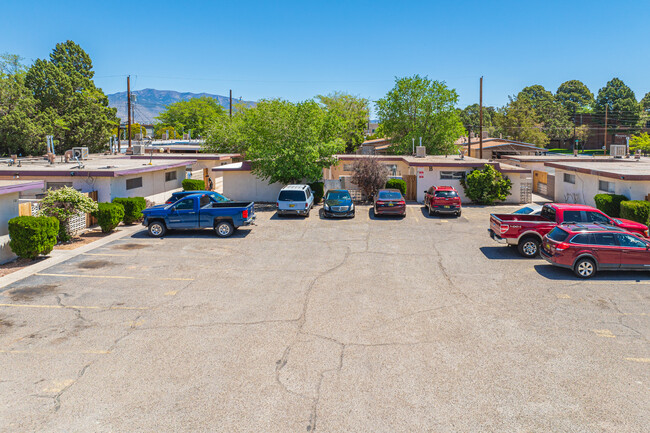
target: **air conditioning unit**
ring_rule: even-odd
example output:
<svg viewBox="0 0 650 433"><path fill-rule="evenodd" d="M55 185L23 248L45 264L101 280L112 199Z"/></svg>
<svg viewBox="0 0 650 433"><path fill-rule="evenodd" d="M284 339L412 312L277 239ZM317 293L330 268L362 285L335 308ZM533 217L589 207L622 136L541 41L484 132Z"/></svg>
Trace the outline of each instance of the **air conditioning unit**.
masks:
<svg viewBox="0 0 650 433"><path fill-rule="evenodd" d="M145 145L143 144L133 144L132 147L132 154L135 155L144 155L145 153Z"/></svg>
<svg viewBox="0 0 650 433"><path fill-rule="evenodd" d="M72 155L73 159L84 160L88 159L88 155L89 151L88 152L88 147L73 147L72 150Z"/></svg>
<svg viewBox="0 0 650 433"><path fill-rule="evenodd" d="M625 157L627 149L627 145L611 145L610 148L610 155L615 158L621 158Z"/></svg>
<svg viewBox="0 0 650 433"><path fill-rule="evenodd" d="M141 141L142 139L142 135L141 133L137 133L136 135L135 133L135 140L137 141Z"/></svg>
<svg viewBox="0 0 650 433"><path fill-rule="evenodd" d="M416 157L417 157L421 158L426 157L426 147L424 146L416 146Z"/></svg>

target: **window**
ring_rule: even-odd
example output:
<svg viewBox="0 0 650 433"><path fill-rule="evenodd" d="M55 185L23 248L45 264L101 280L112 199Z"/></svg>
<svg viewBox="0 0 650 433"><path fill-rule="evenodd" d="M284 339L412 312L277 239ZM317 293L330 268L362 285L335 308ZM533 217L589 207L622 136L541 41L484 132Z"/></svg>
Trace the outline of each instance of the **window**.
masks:
<svg viewBox="0 0 650 433"><path fill-rule="evenodd" d="M284 190L280 192L279 196L278 201L299 201L303 202L306 201L305 193L303 191L289 190Z"/></svg>
<svg viewBox="0 0 650 433"><path fill-rule="evenodd" d="M621 246L625 247L642 248L646 248L647 244L633 235L625 234L618 234L616 235Z"/></svg>
<svg viewBox="0 0 650 433"><path fill-rule="evenodd" d="M594 244L602 246L617 246L615 235L612 233L595 233L597 234L593 234L594 238Z"/></svg>
<svg viewBox="0 0 650 433"><path fill-rule="evenodd" d="M582 218L581 211L565 211L564 214L564 218L563 222L583 222Z"/></svg>
<svg viewBox="0 0 650 433"><path fill-rule="evenodd" d="M70 182L47 182L46 185L46 190L53 189L53 190L57 190L66 187L72 187L74 183Z"/></svg>
<svg viewBox="0 0 650 433"><path fill-rule="evenodd" d="M574 174L564 173L563 178L564 182L567 183L574 184L576 183L576 179Z"/></svg>
<svg viewBox="0 0 650 433"><path fill-rule="evenodd" d="M586 245L594 244L594 241L593 234L580 234L575 236L571 239L571 243L575 244Z"/></svg>
<svg viewBox="0 0 650 433"><path fill-rule="evenodd" d="M395 192L385 191L379 193L378 196L379 199L388 200L393 200L402 199L402 196L400 192Z"/></svg>
<svg viewBox="0 0 650 433"><path fill-rule="evenodd" d="M542 207L541 215L542 217L551 221L556 221L556 212L554 208L550 206L546 205Z"/></svg>
<svg viewBox="0 0 650 433"><path fill-rule="evenodd" d="M127 179L126 182L126 188L127 190L134 189L142 187L142 177L138 177L138 178Z"/></svg>
<svg viewBox="0 0 650 433"><path fill-rule="evenodd" d="M458 197L458 195L456 191L451 191L446 190L442 191L436 191L435 196L435 197L444 198L453 198Z"/></svg>
<svg viewBox="0 0 650 433"><path fill-rule="evenodd" d="M175 206L176 211L177 210L193 210L194 206L193 199L189 198L188 199L184 199L179 201Z"/></svg>
<svg viewBox="0 0 650 433"><path fill-rule="evenodd" d="M177 178L177 173L174 171L170 172L166 172L165 175L165 182L167 182L178 179Z"/></svg>
<svg viewBox="0 0 650 433"><path fill-rule="evenodd" d="M615 184L612 182L605 181L601 180L599 180L599 185L598 187L599 191L602 191L610 193L614 193L615 191Z"/></svg>
<svg viewBox="0 0 650 433"><path fill-rule="evenodd" d="M460 180L465 178L466 171L441 171L440 174L440 179L443 180L447 179L448 180Z"/></svg>
<svg viewBox="0 0 650 433"><path fill-rule="evenodd" d="M586 212L587 220L587 222L591 222L605 224L611 224L611 222L609 218L597 212Z"/></svg>
<svg viewBox="0 0 650 433"><path fill-rule="evenodd" d="M568 234L567 232L558 227L556 227L546 236L550 239L557 242L562 242L567 238Z"/></svg>
<svg viewBox="0 0 650 433"><path fill-rule="evenodd" d="M348 171L353 171L353 164L344 164L343 167L343 171L350 172Z"/></svg>
<svg viewBox="0 0 650 433"><path fill-rule="evenodd" d="M385 166L388 170L390 176L396 176L397 174L397 165L395 164L384 164Z"/></svg>

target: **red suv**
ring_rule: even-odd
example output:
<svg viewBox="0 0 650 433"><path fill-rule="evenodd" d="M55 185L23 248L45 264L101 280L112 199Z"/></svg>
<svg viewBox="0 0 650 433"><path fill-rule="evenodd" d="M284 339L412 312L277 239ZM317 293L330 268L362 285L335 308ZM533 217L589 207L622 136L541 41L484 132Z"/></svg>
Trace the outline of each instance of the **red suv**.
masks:
<svg viewBox="0 0 650 433"><path fill-rule="evenodd" d="M429 215L431 216L437 213L454 213L457 217L461 215L461 201L456 189L450 186L433 186L424 192L424 203L428 210Z"/></svg>
<svg viewBox="0 0 650 433"><path fill-rule="evenodd" d="M541 256L550 263L556 266L572 269L579 278L590 278L599 270L650 270L650 241L639 236L614 226L595 224L573 224L562 224L557 226L543 238Z"/></svg>

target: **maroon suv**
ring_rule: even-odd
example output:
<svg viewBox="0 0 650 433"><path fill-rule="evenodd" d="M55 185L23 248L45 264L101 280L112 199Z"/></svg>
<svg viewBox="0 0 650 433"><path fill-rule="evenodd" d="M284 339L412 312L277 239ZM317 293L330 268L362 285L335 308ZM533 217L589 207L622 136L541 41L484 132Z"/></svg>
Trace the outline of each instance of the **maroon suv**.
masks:
<svg viewBox="0 0 650 433"><path fill-rule="evenodd" d="M650 242L638 235L625 231L618 227L596 224L577 224L560 224L543 238L541 256L550 263L556 266L572 269L579 278L590 278L599 270L650 270Z"/></svg>

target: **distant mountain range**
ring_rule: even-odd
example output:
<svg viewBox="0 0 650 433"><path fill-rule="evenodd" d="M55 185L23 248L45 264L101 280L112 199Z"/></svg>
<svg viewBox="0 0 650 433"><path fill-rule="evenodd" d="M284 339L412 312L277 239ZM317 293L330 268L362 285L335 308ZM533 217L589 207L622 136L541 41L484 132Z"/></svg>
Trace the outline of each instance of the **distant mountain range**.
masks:
<svg viewBox="0 0 650 433"><path fill-rule="evenodd" d="M154 123L159 113L165 110L165 106L177 102L205 96L216 99L225 109L229 109L229 97L225 96L203 93L180 92L168 90L145 89L131 92L132 96L132 104L135 118L132 122L147 124ZM119 92L107 95L111 107L117 108L117 116L125 123L128 117L127 106L127 92ZM249 105L255 105L254 101L240 101ZM233 98L233 105L239 101Z"/></svg>

